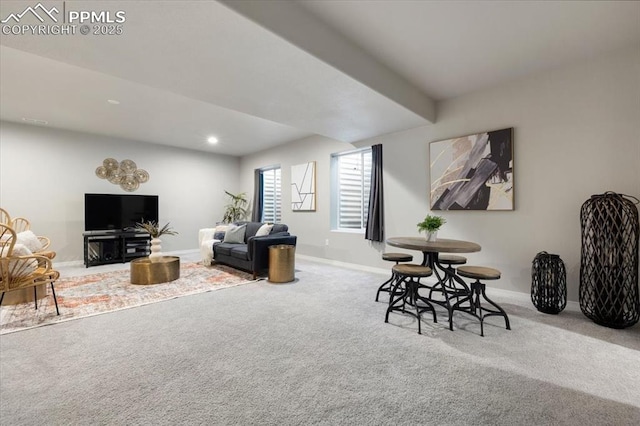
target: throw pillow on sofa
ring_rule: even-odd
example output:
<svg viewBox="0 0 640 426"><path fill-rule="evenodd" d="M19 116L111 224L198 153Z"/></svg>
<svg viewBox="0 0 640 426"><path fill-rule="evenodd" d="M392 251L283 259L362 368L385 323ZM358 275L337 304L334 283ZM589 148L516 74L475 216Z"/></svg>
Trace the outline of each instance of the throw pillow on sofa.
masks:
<svg viewBox="0 0 640 426"><path fill-rule="evenodd" d="M246 225L234 226L236 225L232 225L226 230L223 242L226 243L244 243L244 239L246 230Z"/></svg>
<svg viewBox="0 0 640 426"><path fill-rule="evenodd" d="M225 234L229 227L229 225L217 225L214 231L213 239L223 241L225 236Z"/></svg>
<svg viewBox="0 0 640 426"><path fill-rule="evenodd" d="M255 235L256 237L265 236L269 235L274 225L272 224L263 224L258 230Z"/></svg>

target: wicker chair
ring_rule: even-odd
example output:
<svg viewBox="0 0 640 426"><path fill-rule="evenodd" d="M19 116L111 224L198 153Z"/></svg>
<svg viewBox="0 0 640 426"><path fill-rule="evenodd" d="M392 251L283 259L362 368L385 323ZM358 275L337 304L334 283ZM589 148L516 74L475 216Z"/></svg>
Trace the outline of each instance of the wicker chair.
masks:
<svg viewBox="0 0 640 426"><path fill-rule="evenodd" d="M49 238L42 236L37 236L38 240L39 240L43 247L39 250L35 252L34 253L34 254L46 257L49 259L54 259L56 255L56 251L47 250L51 243Z"/></svg>
<svg viewBox="0 0 640 426"><path fill-rule="evenodd" d="M9 220L8 212L6 215L7 222L0 221L0 224L4 224L10 227L14 230L16 234L30 229L30 223L27 219L19 217L13 220ZM44 236L37 236L37 237L43 247L39 250L32 253L34 254L46 257L49 259L54 259L56 255L55 251L48 250L51 243L49 238ZM0 212L1 217L2 212Z"/></svg>
<svg viewBox="0 0 640 426"><path fill-rule="evenodd" d="M17 217L13 219L12 218L10 225L16 233L22 232L30 229L30 221L25 218L21 217Z"/></svg>
<svg viewBox="0 0 640 426"><path fill-rule="evenodd" d="M9 213L5 210L1 208L0 209L0 223L3 224L9 224L11 223L11 219Z"/></svg>
<svg viewBox="0 0 640 426"><path fill-rule="evenodd" d="M9 252L12 252L14 246L16 242L16 236L15 232L8 224L0 223L0 257L8 256Z"/></svg>
<svg viewBox="0 0 640 426"><path fill-rule="evenodd" d="M37 310L37 286L45 284L50 284L57 314L59 315L59 311L54 287L54 283L60 276L59 272L53 269L51 261L49 258L39 255L21 256L14 256L13 251L16 239L16 234L13 229L3 224L0 224L0 250L2 253L0 260L0 306L6 292L20 290L31 287L34 287L34 295L35 307Z"/></svg>

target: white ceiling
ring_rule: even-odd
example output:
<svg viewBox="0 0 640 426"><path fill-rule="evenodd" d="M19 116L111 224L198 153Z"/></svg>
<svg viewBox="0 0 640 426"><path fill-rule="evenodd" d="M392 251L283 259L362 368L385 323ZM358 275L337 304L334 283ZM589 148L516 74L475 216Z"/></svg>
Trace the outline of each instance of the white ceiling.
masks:
<svg viewBox="0 0 640 426"><path fill-rule="evenodd" d="M640 48L640 2L616 1L359 1L342 0L335 1L302 0L302 4L312 12L413 83L434 99L439 100L447 99L537 72L553 68L624 46L636 45Z"/></svg>
<svg viewBox="0 0 640 426"><path fill-rule="evenodd" d="M640 45L640 2L573 2L321 1L221 1L132 1L64 2L66 9L126 11L122 35L107 36L89 35L56 36L0 35L0 119L19 122L28 117L49 122L48 126L233 155L244 155L315 134L349 142L434 122L434 100L446 99L625 46ZM36 5L37 1L1 2L0 18ZM215 147L204 142L210 134L221 140ZM43 6L62 8L62 1L43 1ZM108 99L120 100L120 105L109 104Z"/></svg>

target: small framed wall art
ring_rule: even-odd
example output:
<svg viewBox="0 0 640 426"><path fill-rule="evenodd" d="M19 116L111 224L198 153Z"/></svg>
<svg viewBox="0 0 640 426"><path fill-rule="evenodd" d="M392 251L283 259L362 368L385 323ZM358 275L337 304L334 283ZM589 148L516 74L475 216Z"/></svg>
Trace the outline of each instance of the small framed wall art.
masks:
<svg viewBox="0 0 640 426"><path fill-rule="evenodd" d="M316 211L316 161L291 166L291 189L292 211Z"/></svg>
<svg viewBox="0 0 640 426"><path fill-rule="evenodd" d="M432 210L514 210L513 149L513 128L502 129L434 142L430 143L430 204Z"/></svg>

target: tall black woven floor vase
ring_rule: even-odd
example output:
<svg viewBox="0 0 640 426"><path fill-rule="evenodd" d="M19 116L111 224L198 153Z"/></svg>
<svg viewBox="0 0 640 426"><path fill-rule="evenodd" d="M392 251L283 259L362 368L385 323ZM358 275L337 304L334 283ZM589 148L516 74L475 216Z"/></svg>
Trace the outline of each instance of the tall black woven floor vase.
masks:
<svg viewBox="0 0 640 426"><path fill-rule="evenodd" d="M607 191L605 194L594 195L581 206L582 249L580 276L579 299L581 309L584 314L598 324L614 328L626 328L638 322L640 318L640 301L638 283L638 268L639 220L637 206L638 200L632 197Z"/></svg>
<svg viewBox="0 0 640 426"><path fill-rule="evenodd" d="M566 306L567 299L566 272L565 266L559 255L540 252L535 257L532 263L532 277L531 298L532 302L539 312L551 314L557 314L563 310Z"/></svg>

